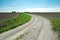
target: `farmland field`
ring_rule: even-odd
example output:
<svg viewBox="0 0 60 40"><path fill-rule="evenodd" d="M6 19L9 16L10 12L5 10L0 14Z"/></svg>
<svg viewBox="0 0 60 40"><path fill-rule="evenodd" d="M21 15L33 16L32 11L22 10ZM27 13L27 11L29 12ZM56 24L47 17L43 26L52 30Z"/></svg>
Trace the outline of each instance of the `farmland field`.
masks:
<svg viewBox="0 0 60 40"><path fill-rule="evenodd" d="M30 14L34 14L47 17L51 18L55 18L60 19L60 12L50 12L40 13L36 12L35 14L34 12Z"/></svg>
<svg viewBox="0 0 60 40"><path fill-rule="evenodd" d="M16 17L16 16L20 14L14 13L0 13L0 22L3 21Z"/></svg>

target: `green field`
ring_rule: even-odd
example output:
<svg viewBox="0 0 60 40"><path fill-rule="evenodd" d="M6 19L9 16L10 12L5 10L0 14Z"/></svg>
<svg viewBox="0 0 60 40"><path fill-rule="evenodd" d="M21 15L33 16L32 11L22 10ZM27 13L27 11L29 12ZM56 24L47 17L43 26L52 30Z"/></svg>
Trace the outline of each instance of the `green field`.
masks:
<svg viewBox="0 0 60 40"><path fill-rule="evenodd" d="M31 16L25 13L20 13L17 17L3 22L1 23L5 26L0 28L0 33L10 30L19 26L27 22L31 19Z"/></svg>
<svg viewBox="0 0 60 40"><path fill-rule="evenodd" d="M53 30L60 33L60 19L52 18L50 18L51 22L52 22Z"/></svg>
<svg viewBox="0 0 60 40"><path fill-rule="evenodd" d="M60 19L52 18L50 18L50 20L52 23L52 29L56 32L58 36L58 40L60 40Z"/></svg>

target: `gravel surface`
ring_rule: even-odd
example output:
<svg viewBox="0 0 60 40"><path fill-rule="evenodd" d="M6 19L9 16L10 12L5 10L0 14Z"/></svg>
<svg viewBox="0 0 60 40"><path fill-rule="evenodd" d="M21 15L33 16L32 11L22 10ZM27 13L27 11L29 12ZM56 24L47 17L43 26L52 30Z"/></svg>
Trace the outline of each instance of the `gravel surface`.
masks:
<svg viewBox="0 0 60 40"><path fill-rule="evenodd" d="M10 32L9 31L4 34L4 33L3 34L0 34L0 38L1 40L13 40L14 38L18 37L18 40L56 40L56 36L52 29L51 29L52 27L51 27L51 24L50 21L45 18L42 17L38 15L32 15L33 18L34 18L34 20L31 19L33 21L29 23L27 25L23 25L20 27L13 29L13 31L11 30ZM27 33L27 34L24 34L25 36L23 38L20 39L19 36L20 34ZM22 26L23 27L22 29L24 30L20 31ZM25 26L24 28L23 26ZM8 33L6 34L6 33ZM9 34L7 35L7 34ZM28 26L27 26L28 25ZM28 32L28 33L27 32ZM4 35L5 35L5 36ZM4 38L4 39L3 39Z"/></svg>
<svg viewBox="0 0 60 40"><path fill-rule="evenodd" d="M29 22L16 28L8 31L1 34L0 35L0 40L12 40L16 37L19 36L19 32L21 32L21 29L22 30L28 27L31 23L35 23L36 19L37 18L33 16ZM22 33L23 32L25 31L22 31Z"/></svg>

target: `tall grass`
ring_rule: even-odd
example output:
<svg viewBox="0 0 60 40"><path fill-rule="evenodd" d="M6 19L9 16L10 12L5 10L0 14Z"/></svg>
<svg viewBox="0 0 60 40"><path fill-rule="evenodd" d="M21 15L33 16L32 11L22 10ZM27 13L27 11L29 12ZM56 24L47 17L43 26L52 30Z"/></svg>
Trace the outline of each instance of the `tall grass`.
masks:
<svg viewBox="0 0 60 40"><path fill-rule="evenodd" d="M2 23L5 24L7 25L5 26L0 29L0 33L10 30L19 26L27 22L31 19L31 16L25 13L20 13L19 16L18 16L15 18L8 20Z"/></svg>
<svg viewBox="0 0 60 40"><path fill-rule="evenodd" d="M50 19L52 23L52 27L55 32L56 32L58 36L57 35L57 40L60 40L60 20L55 18L50 18Z"/></svg>
<svg viewBox="0 0 60 40"><path fill-rule="evenodd" d="M60 33L60 20L55 18L50 18L51 22L52 22L53 30L56 31Z"/></svg>

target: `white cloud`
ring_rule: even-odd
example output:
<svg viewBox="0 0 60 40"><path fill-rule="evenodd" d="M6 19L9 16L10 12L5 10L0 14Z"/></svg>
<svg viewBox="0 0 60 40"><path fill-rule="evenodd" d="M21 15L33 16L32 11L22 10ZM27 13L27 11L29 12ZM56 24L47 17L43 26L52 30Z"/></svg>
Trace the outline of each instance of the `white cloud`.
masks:
<svg viewBox="0 0 60 40"><path fill-rule="evenodd" d="M29 12L27 11L32 12L60 12L60 8L28 8L21 10L21 11L25 12L23 11Z"/></svg>
<svg viewBox="0 0 60 40"><path fill-rule="evenodd" d="M8 12L12 11L23 12L60 12L60 8L27 8L23 9L19 8L12 7L14 8L9 7L7 8L0 9L0 12Z"/></svg>

